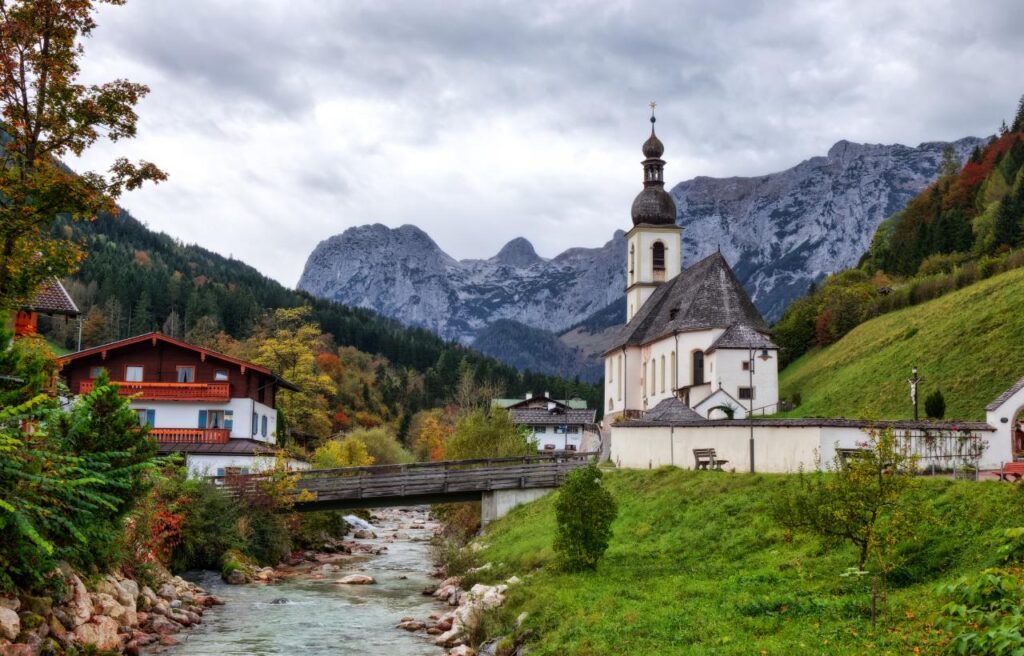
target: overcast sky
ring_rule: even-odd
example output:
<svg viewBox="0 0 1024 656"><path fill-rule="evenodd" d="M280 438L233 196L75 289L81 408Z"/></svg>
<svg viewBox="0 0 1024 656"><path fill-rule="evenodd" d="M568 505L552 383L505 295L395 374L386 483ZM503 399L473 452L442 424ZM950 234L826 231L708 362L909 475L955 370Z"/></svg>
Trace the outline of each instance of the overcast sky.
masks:
<svg viewBox="0 0 1024 656"><path fill-rule="evenodd" d="M357 224L418 225L455 258L489 257L514 236L527 236L547 258L573 246L598 246L629 223L629 204L641 186L640 147L649 130L647 102L655 98L670 184L698 175L720 176L768 174L825 152L837 140L910 144L992 134L1004 118L1010 120L1024 85L1024 3L1019 0L739 2L490 1L130 0L125 7L104 7L94 36L86 44L84 72L89 82L124 77L150 85L153 93L138 107L141 118L137 140L95 147L76 168L106 167L115 156L150 159L169 172L170 181L127 194L120 203L151 227L245 261L290 287L296 283L309 252L319 241Z"/></svg>

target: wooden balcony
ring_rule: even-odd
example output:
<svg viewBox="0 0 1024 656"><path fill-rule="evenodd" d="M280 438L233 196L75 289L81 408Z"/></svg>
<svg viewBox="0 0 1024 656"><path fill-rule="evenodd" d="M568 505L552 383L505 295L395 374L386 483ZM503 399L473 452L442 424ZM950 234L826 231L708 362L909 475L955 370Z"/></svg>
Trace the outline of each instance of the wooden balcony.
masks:
<svg viewBox="0 0 1024 656"><path fill-rule="evenodd" d="M224 429L151 428L149 434L160 443L169 444L190 443L222 444L230 442L230 429Z"/></svg>
<svg viewBox="0 0 1024 656"><path fill-rule="evenodd" d="M114 384L119 386L119 393L123 396L134 396L141 400L159 401L227 402L230 398L230 382L194 383L136 382L110 381ZM79 393L85 395L93 390L93 381L84 381L80 384Z"/></svg>

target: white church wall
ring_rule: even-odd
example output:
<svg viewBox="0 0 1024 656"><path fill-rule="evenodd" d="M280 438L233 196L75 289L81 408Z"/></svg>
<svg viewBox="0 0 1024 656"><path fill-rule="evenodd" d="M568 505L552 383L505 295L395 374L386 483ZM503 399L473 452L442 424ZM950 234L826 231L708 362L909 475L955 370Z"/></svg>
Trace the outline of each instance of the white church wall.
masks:
<svg viewBox="0 0 1024 656"><path fill-rule="evenodd" d="M753 378L754 393L753 406L756 415L759 408L765 408L765 412L769 414L774 412L778 403L778 352L770 350L768 360L762 360L759 352L755 352L753 377L743 366L748 360L750 353L748 349L717 349L713 354L715 372L711 380L714 388L720 387L736 399L746 408L750 408L750 400L741 398L740 389L749 387Z"/></svg>
<svg viewBox="0 0 1024 656"><path fill-rule="evenodd" d="M990 464L992 469L998 469L1004 463L1014 461L1014 450L1013 437L1014 421L1024 421L1024 389L1023 387L996 408L986 412L986 420L989 425L996 429L995 433L987 450L983 457L984 461Z"/></svg>
<svg viewBox="0 0 1024 656"><path fill-rule="evenodd" d="M632 318L655 289L653 286L642 286L630 289L631 285L638 283L660 283L675 277L681 270L681 230L674 226L659 227L645 226L641 228L635 228L627 234L627 290L627 322ZM665 270L656 273L653 269L653 248L655 243L660 241L665 247Z"/></svg>

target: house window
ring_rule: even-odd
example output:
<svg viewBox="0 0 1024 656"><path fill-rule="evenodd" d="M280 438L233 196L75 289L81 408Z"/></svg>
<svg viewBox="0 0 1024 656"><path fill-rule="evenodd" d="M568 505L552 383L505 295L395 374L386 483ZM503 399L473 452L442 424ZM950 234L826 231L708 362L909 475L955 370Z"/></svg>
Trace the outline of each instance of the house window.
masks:
<svg viewBox="0 0 1024 656"><path fill-rule="evenodd" d="M137 415L140 426L148 426L153 427L155 422L155 410L151 409L136 409L135 411Z"/></svg>
<svg viewBox="0 0 1024 656"><path fill-rule="evenodd" d="M176 366L177 376L177 383L193 383L195 379L195 366Z"/></svg>
<svg viewBox="0 0 1024 656"><path fill-rule="evenodd" d="M700 385L704 384L704 353L700 350L692 352L692 377L693 385Z"/></svg>
<svg viewBox="0 0 1024 656"><path fill-rule="evenodd" d="M90 367L89 372L89 378L94 379L98 378L101 374L105 372L105 367L99 366Z"/></svg>
<svg viewBox="0 0 1024 656"><path fill-rule="evenodd" d="M229 379L227 370L221 369L216 369L214 375L214 381L221 382L227 382Z"/></svg>
<svg viewBox="0 0 1024 656"><path fill-rule="evenodd" d="M225 414L223 410L209 410L199 410L199 427L207 429L219 429L225 427Z"/></svg>
<svg viewBox="0 0 1024 656"><path fill-rule="evenodd" d="M577 426L569 426L567 429L567 434L571 435L575 435L579 434L579 427Z"/></svg>
<svg viewBox="0 0 1024 656"><path fill-rule="evenodd" d="M262 437L267 437L268 433L268 417L264 414L261 419L261 433Z"/></svg>
<svg viewBox="0 0 1024 656"><path fill-rule="evenodd" d="M749 371L750 369L750 362L749 360L745 360L741 362L741 369L744 371Z"/></svg>
<svg viewBox="0 0 1024 656"><path fill-rule="evenodd" d="M128 365L125 369L125 382L142 382L144 370L143 366L139 365Z"/></svg>
<svg viewBox="0 0 1024 656"><path fill-rule="evenodd" d="M251 428L252 435L255 436L258 434L259 422L259 415L255 411L252 415Z"/></svg>
<svg viewBox="0 0 1024 656"><path fill-rule="evenodd" d="M738 396L739 400L753 400L755 397L755 389L750 387L738 387Z"/></svg>
<svg viewBox="0 0 1024 656"><path fill-rule="evenodd" d="M567 426L563 425L558 425L554 427L554 433L557 434L563 434L563 435L567 433Z"/></svg>
<svg viewBox="0 0 1024 656"><path fill-rule="evenodd" d="M665 271L665 245L660 241L656 241L652 247L652 262L654 271Z"/></svg>
<svg viewBox="0 0 1024 656"><path fill-rule="evenodd" d="M542 434L546 433L546 426L534 426L532 431L536 434Z"/></svg>

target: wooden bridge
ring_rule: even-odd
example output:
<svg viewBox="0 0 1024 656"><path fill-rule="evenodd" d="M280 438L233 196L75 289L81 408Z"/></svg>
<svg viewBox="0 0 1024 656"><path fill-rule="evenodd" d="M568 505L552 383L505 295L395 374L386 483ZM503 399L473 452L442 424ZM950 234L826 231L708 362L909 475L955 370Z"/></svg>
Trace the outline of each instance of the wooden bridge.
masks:
<svg viewBox="0 0 1024 656"><path fill-rule="evenodd" d="M393 506L405 506L478 500L483 502L485 521L502 516L512 506L537 497L561 485L569 472L596 461L598 452L543 454L517 457L448 461L299 471L296 484L297 500L294 508L299 511L312 511ZM236 494L257 493L262 474L210 477L214 482L232 490Z"/></svg>

